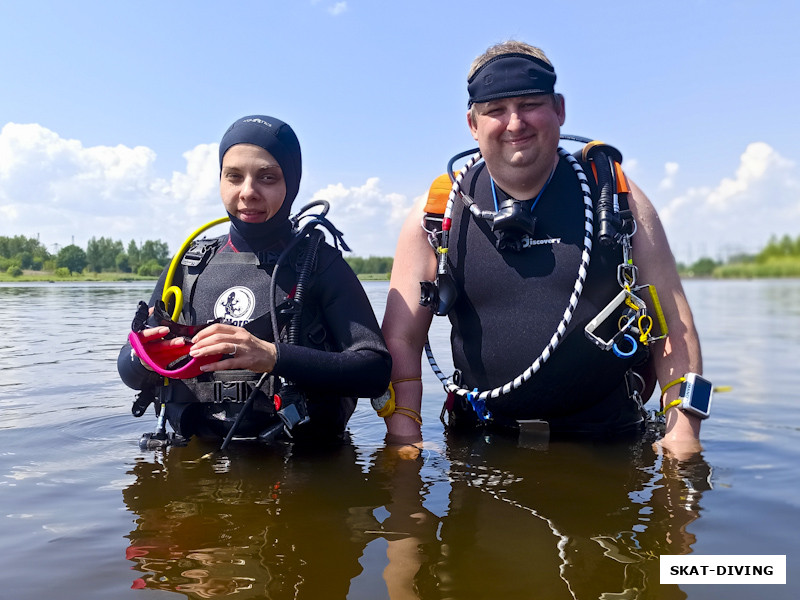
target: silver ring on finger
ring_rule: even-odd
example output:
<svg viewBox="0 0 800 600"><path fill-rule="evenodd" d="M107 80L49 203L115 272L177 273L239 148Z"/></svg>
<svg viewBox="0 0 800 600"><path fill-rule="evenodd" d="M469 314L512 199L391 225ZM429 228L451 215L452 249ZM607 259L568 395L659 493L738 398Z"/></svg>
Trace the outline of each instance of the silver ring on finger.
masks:
<svg viewBox="0 0 800 600"><path fill-rule="evenodd" d="M231 356L235 356L237 352L238 348L239 347L235 344L233 344L233 351L231 354Z"/></svg>

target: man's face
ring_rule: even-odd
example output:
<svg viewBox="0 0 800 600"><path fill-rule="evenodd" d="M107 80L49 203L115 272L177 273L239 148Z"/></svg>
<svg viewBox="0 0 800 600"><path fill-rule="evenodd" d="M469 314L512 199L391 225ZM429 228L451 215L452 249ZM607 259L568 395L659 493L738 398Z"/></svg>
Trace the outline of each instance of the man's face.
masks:
<svg viewBox="0 0 800 600"><path fill-rule="evenodd" d="M276 214L281 207L286 195L286 185L282 170L276 159L268 152L259 146L248 144L238 144L231 147L223 156L220 184L220 191L223 203L228 212L243 221L253 223L263 223Z"/></svg>
<svg viewBox="0 0 800 600"><path fill-rule="evenodd" d="M468 121L473 137L477 141L483 157L491 173L498 179L521 169L534 172L543 171L549 172L552 168L554 157L559 144L560 126L564 124L565 114L563 102L560 96L535 95L500 99L474 105L474 112L468 112Z"/></svg>

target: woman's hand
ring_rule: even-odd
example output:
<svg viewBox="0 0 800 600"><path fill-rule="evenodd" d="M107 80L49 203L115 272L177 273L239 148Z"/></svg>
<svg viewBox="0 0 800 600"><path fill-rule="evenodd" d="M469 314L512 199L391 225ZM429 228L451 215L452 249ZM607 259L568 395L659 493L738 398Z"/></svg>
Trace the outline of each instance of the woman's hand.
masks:
<svg viewBox="0 0 800 600"><path fill-rule="evenodd" d="M159 326L153 328L144 329L140 333L143 342L148 348L149 353L153 348L157 349L177 346L184 346L186 342L184 338L178 337L167 340L162 339L171 332L167 326ZM142 365L150 372L154 369L139 357L138 358Z"/></svg>
<svg viewBox="0 0 800 600"><path fill-rule="evenodd" d="M189 353L194 358L220 354L227 355L222 360L200 367L203 372L234 369L246 369L254 372L269 373L274 369L277 358L277 351L274 344L257 338L243 328L225 324L215 324L201 330L192 339L193 345Z"/></svg>

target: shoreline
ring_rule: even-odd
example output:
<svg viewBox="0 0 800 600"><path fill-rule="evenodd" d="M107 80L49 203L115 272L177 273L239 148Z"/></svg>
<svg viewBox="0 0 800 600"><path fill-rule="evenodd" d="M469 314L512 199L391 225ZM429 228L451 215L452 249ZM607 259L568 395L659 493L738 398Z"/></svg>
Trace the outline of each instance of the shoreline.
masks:
<svg viewBox="0 0 800 600"><path fill-rule="evenodd" d="M81 274L68 277L58 277L52 272L27 271L22 275L13 277L5 273L0 273L0 284L5 283L52 283L73 282L77 283L90 282L106 283L111 282L144 282L149 281L156 282L158 277L141 276L128 273L94 273L90 275ZM362 274L356 276L363 281L388 281L390 274L382 274Z"/></svg>
<svg viewBox="0 0 800 600"><path fill-rule="evenodd" d="M777 261L772 263L760 264L739 264L723 265L719 267L713 273L691 274L685 271L678 271L682 280L773 279L800 279L800 262L790 261ZM158 281L158 276L142 276L132 273L112 272L75 274L71 276L58 276L52 271L40 271L26 270L20 275L15 277L0 271L0 283L25 283L96 282L119 282ZM391 273L364 273L356 275L360 281L389 281Z"/></svg>

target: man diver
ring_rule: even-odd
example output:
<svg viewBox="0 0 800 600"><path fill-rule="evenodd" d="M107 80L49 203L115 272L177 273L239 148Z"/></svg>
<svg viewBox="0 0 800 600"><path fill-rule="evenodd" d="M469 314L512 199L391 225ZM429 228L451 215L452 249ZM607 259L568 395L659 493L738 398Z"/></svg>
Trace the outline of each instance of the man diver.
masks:
<svg viewBox="0 0 800 600"><path fill-rule="evenodd" d="M452 424L466 423L514 429L531 420L544 425L551 434L612 438L642 431L646 416L642 406L659 380L667 423L661 444L683 454L699 451L700 417L675 405L681 381L689 374L702 374L701 350L693 319L664 231L653 205L639 188L628 181L627 204L635 226L615 239L631 241L638 281L656 287L668 332L662 340L647 344L646 332L631 327L624 311L631 307L640 318L656 312L652 298L642 304L631 286L629 250L619 243L598 243L600 222L588 223L578 170L559 150L560 129L565 121L565 98L555 91L556 71L541 49L511 40L491 47L473 62L468 78L469 106L466 120L484 161L461 175L460 188L466 199L451 199L452 211L442 219L443 208L432 208L431 198L412 209L399 236L382 329L393 360L391 390L395 408L378 412L386 419L389 440L414 443L421 440L421 358L433 312L448 315L452 325L451 345L456 372L446 406ZM621 323L616 342L603 348L589 338L587 326L619 297L625 300L612 321ZM479 390L502 390L477 401ZM536 369L519 376L539 353ZM433 218L438 215L440 231L432 231ZM584 163L587 178L592 179L591 165ZM450 243L442 249L442 229ZM593 198L599 185L592 181Z"/></svg>

